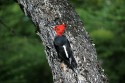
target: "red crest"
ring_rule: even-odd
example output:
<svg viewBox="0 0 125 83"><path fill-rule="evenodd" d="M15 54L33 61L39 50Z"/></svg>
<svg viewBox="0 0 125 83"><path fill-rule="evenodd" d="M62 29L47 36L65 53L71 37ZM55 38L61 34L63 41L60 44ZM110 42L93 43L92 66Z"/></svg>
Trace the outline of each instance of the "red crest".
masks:
<svg viewBox="0 0 125 83"><path fill-rule="evenodd" d="M54 28L55 31L57 36L62 36L64 32L66 27L65 24L60 24L62 25L56 25Z"/></svg>

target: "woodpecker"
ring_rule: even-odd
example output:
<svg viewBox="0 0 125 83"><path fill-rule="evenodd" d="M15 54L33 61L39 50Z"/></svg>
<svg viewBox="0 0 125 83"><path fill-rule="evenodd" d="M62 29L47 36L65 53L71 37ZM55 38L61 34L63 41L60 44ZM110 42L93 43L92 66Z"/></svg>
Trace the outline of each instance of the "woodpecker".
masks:
<svg viewBox="0 0 125 83"><path fill-rule="evenodd" d="M70 44L66 36L64 35L63 35L65 31L66 26L63 22L63 24L56 25L53 29L55 30L56 34L55 38L54 39L54 45L56 50L58 54L58 56L61 60L61 61L65 63L63 64L66 64L69 68L73 69L73 70L77 68L77 64L75 59L73 55L73 52L72 52Z"/></svg>

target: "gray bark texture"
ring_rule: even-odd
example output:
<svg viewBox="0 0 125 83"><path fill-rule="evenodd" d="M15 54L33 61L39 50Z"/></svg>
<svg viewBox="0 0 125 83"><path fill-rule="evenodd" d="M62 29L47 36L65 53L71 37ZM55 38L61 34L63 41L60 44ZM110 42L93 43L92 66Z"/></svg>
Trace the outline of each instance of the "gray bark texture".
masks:
<svg viewBox="0 0 125 83"><path fill-rule="evenodd" d="M91 41L89 37L87 32L86 32L82 22L77 14L67 0L18 0L18 3L23 10L25 14L26 15L31 19L36 26L38 31L37 32L37 33L40 37L45 47L46 56L48 60L49 65L51 69L53 77L53 82L56 83L108 83L106 76L104 75L104 71L99 64L99 63L97 60L97 56L96 51L94 45ZM53 28L55 26L56 22L55 20L58 16L59 18L57 19L60 19L62 23L65 23L67 27L65 32L65 36L67 37L70 42L71 46L72 51L73 49L73 54L75 58L78 65L77 69L76 70L77 72L72 71L70 68L65 67L65 70L64 70L60 67L60 63L61 64L56 51L53 44L54 39L55 35Z"/></svg>

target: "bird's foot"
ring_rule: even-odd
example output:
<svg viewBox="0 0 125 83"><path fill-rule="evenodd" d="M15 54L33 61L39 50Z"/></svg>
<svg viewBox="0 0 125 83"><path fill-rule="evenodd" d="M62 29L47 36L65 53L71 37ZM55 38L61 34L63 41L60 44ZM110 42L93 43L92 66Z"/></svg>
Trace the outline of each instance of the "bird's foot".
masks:
<svg viewBox="0 0 125 83"><path fill-rule="evenodd" d="M67 70L66 65L62 62L60 65L61 69L64 71L66 71Z"/></svg>

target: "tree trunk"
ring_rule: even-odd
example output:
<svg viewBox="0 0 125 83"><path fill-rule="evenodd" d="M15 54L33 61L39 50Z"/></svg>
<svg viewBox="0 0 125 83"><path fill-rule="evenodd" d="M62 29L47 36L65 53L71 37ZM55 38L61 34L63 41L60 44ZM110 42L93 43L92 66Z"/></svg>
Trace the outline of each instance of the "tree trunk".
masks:
<svg viewBox="0 0 125 83"><path fill-rule="evenodd" d="M86 32L82 22L81 21L79 17L74 10L67 0L18 0L18 2L21 8L24 11L25 15L29 16L37 27L38 30L37 33L40 37L43 42L45 49L47 59L52 71L53 79L54 83L108 83L107 80L106 76L104 75L103 70L100 66L97 60L97 56L96 51L94 47L94 44L92 44L87 32ZM53 28L58 20L58 18L61 22L66 24L67 26L65 33L66 36L70 42L73 53L75 58L78 65L77 70L77 72L74 72L70 69L66 67L66 70L61 69L60 64L61 64L59 59L58 59L56 51L54 47L53 42L55 35Z"/></svg>

